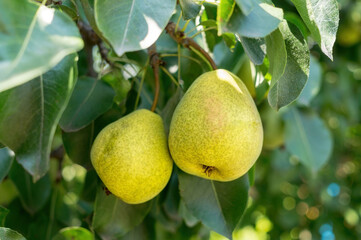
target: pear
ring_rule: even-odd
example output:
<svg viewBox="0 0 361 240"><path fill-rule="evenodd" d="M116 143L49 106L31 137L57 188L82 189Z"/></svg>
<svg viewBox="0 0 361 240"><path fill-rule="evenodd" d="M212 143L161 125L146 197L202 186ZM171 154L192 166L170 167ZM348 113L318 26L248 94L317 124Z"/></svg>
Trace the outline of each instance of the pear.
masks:
<svg viewBox="0 0 361 240"><path fill-rule="evenodd" d="M169 154L163 122L160 116L148 110L143 109L137 110L126 116L106 126L98 135L95 140L91 150L91 161L97 173L110 192L125 202L131 204L137 204L145 202L153 198L161 192L168 182L172 173L173 163Z"/></svg>
<svg viewBox="0 0 361 240"><path fill-rule="evenodd" d="M193 175L208 179L220 181L230 181L238 178L245 174L254 164L261 152L263 140L263 132L261 120L257 109L251 96L243 82L236 76L226 70L216 70L203 74L194 81L176 108L171 121L169 136L169 147L171 155L177 166L184 171Z"/></svg>

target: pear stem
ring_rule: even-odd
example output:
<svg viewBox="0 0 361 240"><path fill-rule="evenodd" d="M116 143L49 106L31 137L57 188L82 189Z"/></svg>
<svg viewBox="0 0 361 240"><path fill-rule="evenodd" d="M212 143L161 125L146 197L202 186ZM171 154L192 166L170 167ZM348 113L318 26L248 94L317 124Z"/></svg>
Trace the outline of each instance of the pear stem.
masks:
<svg viewBox="0 0 361 240"><path fill-rule="evenodd" d="M159 66L163 64L162 60L160 60L159 55L156 50L156 45L154 42L148 49L149 60L150 64L152 67L154 76L155 84L155 92L152 107L151 105L151 110L153 113L156 109L157 104L159 96L160 87L159 76Z"/></svg>
<svg viewBox="0 0 361 240"><path fill-rule="evenodd" d="M193 51L196 50L202 55L204 56L214 70L218 69L214 61L208 53L199 45L192 38L186 37L185 36L184 32L178 29L175 23L171 22L169 22L166 27L165 29L168 34L179 44Z"/></svg>

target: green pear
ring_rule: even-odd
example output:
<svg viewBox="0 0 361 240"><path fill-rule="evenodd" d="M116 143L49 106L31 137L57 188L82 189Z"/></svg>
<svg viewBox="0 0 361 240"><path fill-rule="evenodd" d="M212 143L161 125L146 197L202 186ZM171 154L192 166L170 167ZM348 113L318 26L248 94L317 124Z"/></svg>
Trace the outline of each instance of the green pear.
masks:
<svg viewBox="0 0 361 240"><path fill-rule="evenodd" d="M142 109L134 112L110 124L103 129L96 138L91 150L91 161L97 173L109 191L127 203L132 204L137 204L145 202L153 198L161 192L168 182L172 173L173 163L168 151L166 137L162 120L160 116L148 110Z"/></svg>
<svg viewBox="0 0 361 240"><path fill-rule="evenodd" d="M208 179L222 181L230 181L238 178L245 174L254 164L261 152L263 140L263 132L261 120L257 109L251 96L243 82L233 74L225 70L216 70L202 74L197 78L187 91L175 110L171 123L169 137L169 147L171 155L178 167L187 173Z"/></svg>

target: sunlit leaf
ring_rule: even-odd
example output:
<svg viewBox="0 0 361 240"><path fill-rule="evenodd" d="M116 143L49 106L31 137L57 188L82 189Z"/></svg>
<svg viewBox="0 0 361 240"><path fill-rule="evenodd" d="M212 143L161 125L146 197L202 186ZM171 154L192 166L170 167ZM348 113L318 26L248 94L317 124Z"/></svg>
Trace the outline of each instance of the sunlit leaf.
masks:
<svg viewBox="0 0 361 240"><path fill-rule="evenodd" d="M277 29L265 38L266 42L268 59L270 63L269 69L269 73L270 73L272 77L271 82L271 87L273 87L276 82L280 79L283 74L285 70L287 59L287 53L284 39L282 34L279 29Z"/></svg>
<svg viewBox="0 0 361 240"><path fill-rule="evenodd" d="M307 43L303 37L300 31L292 25L289 26L285 20L280 25L279 29L285 41L286 48L287 54L287 60L284 72L283 74L270 90L268 94L268 100L271 106L272 107L277 110L289 104L298 98L307 81L309 73L309 63L310 55Z"/></svg>
<svg viewBox="0 0 361 240"><path fill-rule="evenodd" d="M57 10L48 8L44 6L40 6L32 1L14 0L4 0L0 2L0 40L1 44L0 53L0 92L22 84L44 73L56 65L68 54L78 51L84 46L78 30L71 18L64 13Z"/></svg>
<svg viewBox="0 0 361 240"><path fill-rule="evenodd" d="M310 31L312 36L321 48L324 53L332 60L333 59L332 52L333 45L335 41L338 28L339 18L338 0L292 0L305 23Z"/></svg>
<svg viewBox="0 0 361 240"><path fill-rule="evenodd" d="M124 0L120 1L116 0L95 0L94 8L96 21L99 28L103 35L107 38L118 55L123 55L123 53L147 48L155 42L168 22L173 13L176 4L176 0Z"/></svg>
<svg viewBox="0 0 361 240"><path fill-rule="evenodd" d="M223 30L229 32L233 32L240 37L257 38L261 38L266 36L276 29L282 20L283 18L283 9L277 8L265 3L260 3L255 5L251 12L247 15L243 14L239 7L235 7L232 15L227 24ZM239 0L235 1L238 3Z"/></svg>

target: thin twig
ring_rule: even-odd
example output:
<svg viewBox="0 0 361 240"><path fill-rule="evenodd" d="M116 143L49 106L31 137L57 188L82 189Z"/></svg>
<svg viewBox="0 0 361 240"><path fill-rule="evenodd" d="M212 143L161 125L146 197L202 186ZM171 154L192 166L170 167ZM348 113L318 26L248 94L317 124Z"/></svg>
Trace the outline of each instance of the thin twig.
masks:
<svg viewBox="0 0 361 240"><path fill-rule="evenodd" d="M179 83L177 81L165 67L161 66L160 65L160 69L163 70L163 71L172 81L177 87L180 87Z"/></svg>
<svg viewBox="0 0 361 240"><path fill-rule="evenodd" d="M166 27L165 29L168 34L179 44L180 44L184 47L191 49L195 49L196 50L205 57L210 64L213 69L217 69L217 67L214 61L206 51L191 38L185 37L184 32L178 30L173 22L169 22Z"/></svg>
<svg viewBox="0 0 361 240"><path fill-rule="evenodd" d="M193 61L201 66L201 62L197 59L193 57L185 55L180 55L181 57L189 59ZM161 59L162 58L169 57L178 57L178 54L160 54Z"/></svg>
<svg viewBox="0 0 361 240"><path fill-rule="evenodd" d="M156 45L154 42L148 49L149 60L150 64L152 67L154 76L155 84L155 92L153 102L151 109L152 112L154 112L156 108L159 96L160 87L159 76L159 66L160 66L162 62L159 57L159 55L156 50Z"/></svg>
<svg viewBox="0 0 361 240"><path fill-rule="evenodd" d="M217 27L213 26L214 27L209 27L197 32L188 38L194 38L198 35L202 33L210 30L217 29Z"/></svg>

